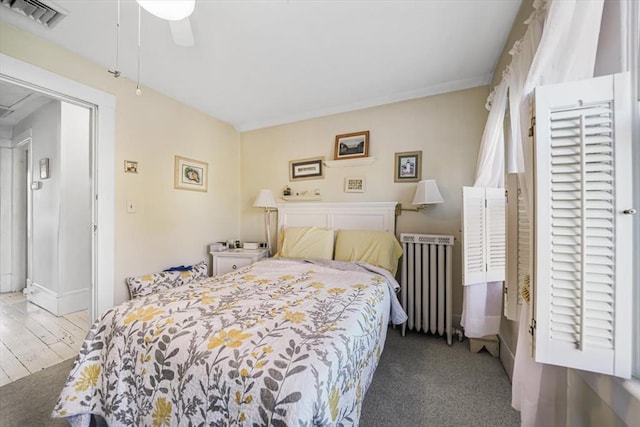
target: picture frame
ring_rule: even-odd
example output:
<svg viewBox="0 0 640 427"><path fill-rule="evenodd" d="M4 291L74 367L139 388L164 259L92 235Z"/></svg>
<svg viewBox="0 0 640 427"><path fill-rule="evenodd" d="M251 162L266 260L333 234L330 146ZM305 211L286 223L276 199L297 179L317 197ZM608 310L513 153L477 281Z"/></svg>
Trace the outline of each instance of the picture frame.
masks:
<svg viewBox="0 0 640 427"><path fill-rule="evenodd" d="M324 157L317 157L291 161L289 163L289 175L290 181L322 179L324 178L324 164L323 166Z"/></svg>
<svg viewBox="0 0 640 427"><path fill-rule="evenodd" d="M421 177L422 162L421 159L422 151L413 151L409 152L403 152L395 153L395 182L416 182L420 181Z"/></svg>
<svg viewBox="0 0 640 427"><path fill-rule="evenodd" d="M174 164L174 188L177 189L206 192L208 191L208 163L175 155Z"/></svg>
<svg viewBox="0 0 640 427"><path fill-rule="evenodd" d="M138 173L138 163L137 161L133 161L125 160L124 163L124 172L127 173Z"/></svg>
<svg viewBox="0 0 640 427"><path fill-rule="evenodd" d="M365 178L352 177L348 177L344 179L344 192L349 193L365 193Z"/></svg>
<svg viewBox="0 0 640 427"><path fill-rule="evenodd" d="M347 134L337 135L335 139L334 160L351 159L355 158L368 157L369 155L369 131L361 131L359 132L351 133Z"/></svg>
<svg viewBox="0 0 640 427"><path fill-rule="evenodd" d="M46 179L50 178L49 159L50 158L41 158L39 162L39 169L40 179Z"/></svg>

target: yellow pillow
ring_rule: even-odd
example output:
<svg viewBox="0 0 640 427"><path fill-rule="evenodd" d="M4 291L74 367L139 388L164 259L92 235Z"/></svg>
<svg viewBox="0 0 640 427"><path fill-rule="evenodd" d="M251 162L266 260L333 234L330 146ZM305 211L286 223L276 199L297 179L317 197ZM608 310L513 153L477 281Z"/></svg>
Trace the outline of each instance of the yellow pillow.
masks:
<svg viewBox="0 0 640 427"><path fill-rule="evenodd" d="M337 234L334 259L342 261L360 261L384 268L395 275L398 264L398 260L403 252L402 248L393 233L388 232L361 230L339 230Z"/></svg>
<svg viewBox="0 0 640 427"><path fill-rule="evenodd" d="M310 227L290 227L282 230L280 241L280 250L274 257L292 258L299 259L305 258L314 259L332 259L333 255L333 247L334 231L328 228Z"/></svg>

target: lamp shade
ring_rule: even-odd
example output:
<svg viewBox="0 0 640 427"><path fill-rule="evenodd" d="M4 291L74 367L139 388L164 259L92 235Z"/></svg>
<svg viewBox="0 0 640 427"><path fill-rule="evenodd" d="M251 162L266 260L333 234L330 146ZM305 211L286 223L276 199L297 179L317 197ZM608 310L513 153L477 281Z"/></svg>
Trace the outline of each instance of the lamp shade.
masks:
<svg viewBox="0 0 640 427"><path fill-rule="evenodd" d="M178 21L186 18L191 15L195 7L195 0L137 0L137 3L148 12L162 19L170 21Z"/></svg>
<svg viewBox="0 0 640 427"><path fill-rule="evenodd" d="M423 205L430 204L443 203L444 201L439 190L435 180L423 180L418 182L418 183L412 205Z"/></svg>
<svg viewBox="0 0 640 427"><path fill-rule="evenodd" d="M272 191L267 189L262 189L255 200L253 206L255 207L272 208L276 208L276 203Z"/></svg>

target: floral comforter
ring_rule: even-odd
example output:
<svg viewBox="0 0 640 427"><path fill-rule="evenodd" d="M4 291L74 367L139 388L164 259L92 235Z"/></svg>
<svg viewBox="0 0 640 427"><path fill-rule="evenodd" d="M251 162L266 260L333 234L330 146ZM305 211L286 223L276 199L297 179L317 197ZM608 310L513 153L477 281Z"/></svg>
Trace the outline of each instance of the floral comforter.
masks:
<svg viewBox="0 0 640 427"><path fill-rule="evenodd" d="M391 284L383 275L365 271L343 271L324 266L287 260L269 259L232 273L127 302L110 310L92 326L53 412L53 417L67 417L72 425L89 425L91 414L100 415L108 425L151 426L196 425L217 426L307 426L358 425L363 397L370 383L384 345L395 281Z"/></svg>

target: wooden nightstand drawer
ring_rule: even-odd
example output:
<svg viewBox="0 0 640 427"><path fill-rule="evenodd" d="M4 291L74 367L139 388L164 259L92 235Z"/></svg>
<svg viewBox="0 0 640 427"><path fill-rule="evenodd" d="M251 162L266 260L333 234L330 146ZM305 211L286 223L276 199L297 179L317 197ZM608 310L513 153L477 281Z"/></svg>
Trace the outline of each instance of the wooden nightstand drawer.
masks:
<svg viewBox="0 0 640 427"><path fill-rule="evenodd" d="M262 258L267 257L267 249L258 249L254 250L246 249L236 249L217 252L210 252L213 258L212 267L212 272L213 276L221 275L250 265Z"/></svg>

